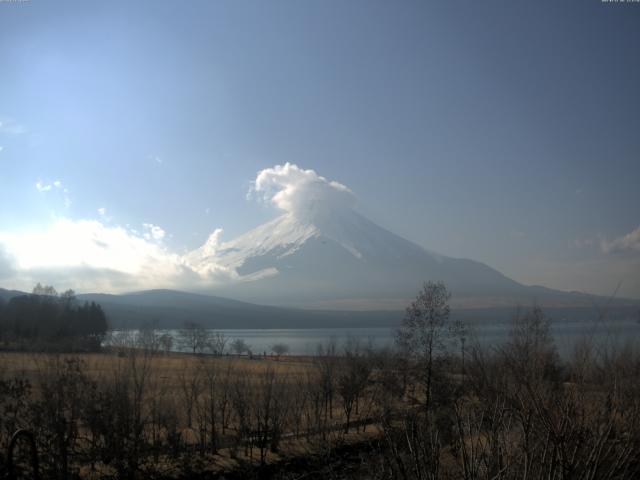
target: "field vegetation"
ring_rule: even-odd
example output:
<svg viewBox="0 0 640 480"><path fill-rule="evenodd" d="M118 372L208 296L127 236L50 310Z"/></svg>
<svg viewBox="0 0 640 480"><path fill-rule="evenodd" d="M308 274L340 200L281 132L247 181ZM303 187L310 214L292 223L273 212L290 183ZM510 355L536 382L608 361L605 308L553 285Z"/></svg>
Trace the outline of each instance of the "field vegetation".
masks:
<svg viewBox="0 0 640 480"><path fill-rule="evenodd" d="M378 351L354 338L319 346L316 356L298 357L284 355L254 357L247 354L246 345L232 345L219 336L204 336L195 325L186 328L180 340L192 345L187 354L172 353L164 338L151 328L96 353L44 353L4 352L0 358L0 463L3 469L12 433L25 428L35 435L41 478L292 478L453 479L632 479L640 476L640 350L594 344L587 335L568 359L559 358L543 310L536 308L518 313L512 323L509 343L495 348L480 348L464 326L449 322L448 292L442 284L428 283L408 311L398 332L396 349ZM16 472L32 475L27 443L18 442ZM214 342L209 351L201 345Z"/></svg>

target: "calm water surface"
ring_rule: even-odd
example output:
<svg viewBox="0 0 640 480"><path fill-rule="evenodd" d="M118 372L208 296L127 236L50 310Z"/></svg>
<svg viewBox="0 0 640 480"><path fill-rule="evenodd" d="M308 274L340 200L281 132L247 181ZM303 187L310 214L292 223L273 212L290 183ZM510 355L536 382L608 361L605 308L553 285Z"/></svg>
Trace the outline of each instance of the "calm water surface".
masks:
<svg viewBox="0 0 640 480"><path fill-rule="evenodd" d="M270 353L274 344L279 343L286 344L290 349L289 353L295 355L312 355L316 353L319 345L327 345L331 342L335 343L339 353L350 336L356 338L363 344L380 348L393 346L394 328L330 328L328 329L222 329L214 331L223 333L230 342L236 339L243 339L250 347L254 354ZM570 355L577 343L585 339L593 339L598 346L619 346L630 343L640 345L640 323L632 321L618 321L605 323L583 322L553 322L550 327L559 352L564 356ZM469 326L467 345L476 344L486 347L497 347L509 340L509 324L505 323L486 324ZM179 330L165 330L161 332L169 334L177 340ZM174 350L180 351L179 342L173 341Z"/></svg>

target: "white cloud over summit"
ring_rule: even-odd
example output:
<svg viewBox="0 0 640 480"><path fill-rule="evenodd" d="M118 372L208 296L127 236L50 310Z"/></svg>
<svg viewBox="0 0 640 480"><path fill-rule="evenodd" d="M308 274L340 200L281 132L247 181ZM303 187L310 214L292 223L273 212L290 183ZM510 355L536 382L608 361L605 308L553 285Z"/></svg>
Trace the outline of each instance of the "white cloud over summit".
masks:
<svg viewBox="0 0 640 480"><path fill-rule="evenodd" d="M348 187L335 181L330 181L319 175L313 169L305 170L290 162L283 165L278 165L263 170L258 173L253 186L252 192L256 193L280 209L293 214L302 219L307 219L319 214L336 209L353 207L356 201L355 196Z"/></svg>

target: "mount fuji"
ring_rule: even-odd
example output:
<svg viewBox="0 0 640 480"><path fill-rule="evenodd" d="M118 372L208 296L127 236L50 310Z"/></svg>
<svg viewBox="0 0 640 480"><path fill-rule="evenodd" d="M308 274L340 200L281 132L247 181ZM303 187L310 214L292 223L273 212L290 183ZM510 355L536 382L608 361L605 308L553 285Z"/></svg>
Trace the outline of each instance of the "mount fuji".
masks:
<svg viewBox="0 0 640 480"><path fill-rule="evenodd" d="M483 263L471 260L448 257L426 249L379 226L350 208L315 208L311 214L300 215L296 212L289 212L231 241L219 244L216 236L188 255L189 263L202 266L209 264L221 265L237 273L240 281L215 289L215 294L263 304L312 308L355 309L402 309L427 280L443 281L452 293L452 304L461 307L479 308L539 304L549 306L588 306L590 297L583 294L556 291L542 287L522 285Z"/></svg>
<svg viewBox="0 0 640 480"><path fill-rule="evenodd" d="M452 293L451 306L472 309L538 305L546 307L593 307L594 298L587 294L554 290L539 286L527 286L510 279L498 271L478 261L445 256L424 248L385 229L361 215L356 209L356 196L347 186L319 175L313 170L305 170L294 164L288 163L259 171L250 193L260 195L284 214L231 241L220 243L221 230L216 230L202 246L185 255L184 262L197 272L224 271L232 280L214 286L203 287L203 292L261 304L314 309L358 310L402 310L416 295L425 281L443 281Z"/></svg>

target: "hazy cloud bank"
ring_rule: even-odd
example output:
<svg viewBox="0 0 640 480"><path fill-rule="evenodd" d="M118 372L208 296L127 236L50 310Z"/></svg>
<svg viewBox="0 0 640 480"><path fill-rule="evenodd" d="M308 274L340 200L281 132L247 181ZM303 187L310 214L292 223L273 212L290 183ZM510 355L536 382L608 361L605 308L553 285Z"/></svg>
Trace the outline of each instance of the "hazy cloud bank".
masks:
<svg viewBox="0 0 640 480"><path fill-rule="evenodd" d="M640 226L630 233L610 241L605 239L601 243L601 247L604 253L613 253L636 252L640 252Z"/></svg>
<svg viewBox="0 0 640 480"><path fill-rule="evenodd" d="M150 224L144 225L144 233L139 234L119 226L107 226L97 220L81 220L59 219L50 226L34 231L16 233L0 232L0 277L13 288L30 289L35 282L49 283L64 288L70 287L82 291L102 291L115 292L151 288L199 288L232 282L238 278L235 272L211 262L205 265L190 265L184 256L169 252L161 243L165 233L159 226Z"/></svg>
<svg viewBox="0 0 640 480"><path fill-rule="evenodd" d="M219 264L216 257L221 244L222 228L215 229L200 248L184 254L170 252L163 241L170 235L161 226L147 222L141 224L140 231L111 224L112 218L106 216L106 208L102 207L97 210L99 219L74 220L66 218L59 219L47 226L25 232L0 231L0 277L13 288L30 289L35 282L54 284L61 288L69 287L82 291L102 291L115 292L152 288L202 289L238 282L255 280L254 276L240 276L236 270ZM336 209L352 208L355 204L355 196L347 186L321 176L313 170L305 170L294 164L287 163L257 172L250 195L257 196L284 211L309 220L320 214L326 214ZM40 180L34 185L40 193L47 194L58 191L66 196L68 191L60 180L47 182ZM278 272L267 272L270 276Z"/></svg>

